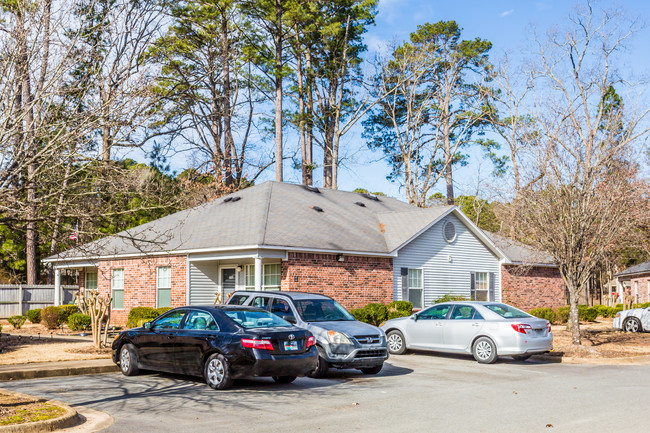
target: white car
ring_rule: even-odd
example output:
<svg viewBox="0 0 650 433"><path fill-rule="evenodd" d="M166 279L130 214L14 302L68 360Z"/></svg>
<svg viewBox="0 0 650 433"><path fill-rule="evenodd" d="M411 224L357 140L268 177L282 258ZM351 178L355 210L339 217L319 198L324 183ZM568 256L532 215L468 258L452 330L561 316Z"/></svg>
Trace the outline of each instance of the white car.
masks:
<svg viewBox="0 0 650 433"><path fill-rule="evenodd" d="M650 330L650 307L646 308L640 308L624 310L617 313L613 321L613 326L614 328L623 330L627 332L641 332Z"/></svg>
<svg viewBox="0 0 650 433"><path fill-rule="evenodd" d="M499 355L506 355L522 361L533 355L551 351L553 338L550 323L546 320L538 318L506 304L494 302L448 302L438 304L406 317L389 320L379 326L386 333L389 352L393 354L402 354L409 349L429 350L443 352L472 354L479 363L494 363Z"/></svg>

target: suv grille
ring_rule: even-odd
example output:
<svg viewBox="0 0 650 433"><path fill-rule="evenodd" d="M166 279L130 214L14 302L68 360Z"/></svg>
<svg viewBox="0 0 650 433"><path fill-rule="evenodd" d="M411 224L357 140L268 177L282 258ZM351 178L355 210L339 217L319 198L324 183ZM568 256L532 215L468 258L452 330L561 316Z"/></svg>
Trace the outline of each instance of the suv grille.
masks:
<svg viewBox="0 0 650 433"><path fill-rule="evenodd" d="M366 358L385 357L386 355L386 351L384 350L369 350L367 351L361 351L357 352L355 358L359 359L360 358Z"/></svg>
<svg viewBox="0 0 650 433"><path fill-rule="evenodd" d="M359 335L353 337L361 344L371 345L374 344L379 344L380 342L380 336L378 335Z"/></svg>

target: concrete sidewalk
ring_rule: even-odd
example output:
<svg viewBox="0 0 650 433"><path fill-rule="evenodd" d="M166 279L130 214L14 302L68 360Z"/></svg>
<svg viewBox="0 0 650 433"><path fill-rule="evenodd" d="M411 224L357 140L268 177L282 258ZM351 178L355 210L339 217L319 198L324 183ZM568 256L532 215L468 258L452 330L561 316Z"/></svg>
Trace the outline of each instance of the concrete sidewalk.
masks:
<svg viewBox="0 0 650 433"><path fill-rule="evenodd" d="M66 376L115 372L119 371L119 367L113 363L111 359L95 359L91 360L68 361L21 364L0 366L0 381L6 381L19 380L60 376Z"/></svg>

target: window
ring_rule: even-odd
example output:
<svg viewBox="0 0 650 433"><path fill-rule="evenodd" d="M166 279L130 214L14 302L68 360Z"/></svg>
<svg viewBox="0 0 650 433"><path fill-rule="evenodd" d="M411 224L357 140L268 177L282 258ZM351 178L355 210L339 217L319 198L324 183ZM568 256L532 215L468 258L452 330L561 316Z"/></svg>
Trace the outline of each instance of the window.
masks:
<svg viewBox="0 0 650 433"><path fill-rule="evenodd" d="M281 264L267 264L263 266L262 290L280 290L281 282ZM245 265L245 290L255 290L255 265Z"/></svg>
<svg viewBox="0 0 650 433"><path fill-rule="evenodd" d="M348 311L334 300L322 299L316 300L311 299L307 300L298 300L293 302L298 312L304 321L309 322L340 321L354 321L355 319Z"/></svg>
<svg viewBox="0 0 650 433"><path fill-rule="evenodd" d="M471 290L472 292L472 300L481 301L488 301L489 293L489 289L488 272L477 272L473 274L473 282Z"/></svg>
<svg viewBox="0 0 650 433"><path fill-rule="evenodd" d="M166 307L171 307L171 266L163 266L161 267L157 267L157 308Z"/></svg>
<svg viewBox="0 0 650 433"><path fill-rule="evenodd" d="M250 306L251 306L263 309L268 309L270 298L266 297L259 297L259 296L254 298L250 304Z"/></svg>
<svg viewBox="0 0 650 433"><path fill-rule="evenodd" d="M493 304L489 305L485 305L485 307L499 315L504 318L528 318L532 317L531 315L508 305L504 304Z"/></svg>
<svg viewBox="0 0 650 433"><path fill-rule="evenodd" d="M185 314L185 310L174 310L154 321L152 328L157 329L178 329L183 318Z"/></svg>
<svg viewBox="0 0 650 433"><path fill-rule="evenodd" d="M272 303L271 312L282 318L286 319L288 317L295 318L291 308L289 304L286 300L275 298Z"/></svg>
<svg viewBox="0 0 650 433"><path fill-rule="evenodd" d="M455 226L452 221L448 221L444 224L443 229L443 236L446 242L448 243L452 243L456 238L456 231Z"/></svg>
<svg viewBox="0 0 650 433"><path fill-rule="evenodd" d="M449 319L456 320L483 320L483 318L472 306L466 305L456 305Z"/></svg>
<svg viewBox="0 0 650 433"><path fill-rule="evenodd" d="M425 310L417 315L418 320L436 320L445 319L449 310L453 306L448 304L443 305L438 305Z"/></svg>
<svg viewBox="0 0 650 433"><path fill-rule="evenodd" d="M263 290L280 290L281 280L281 264L268 264L263 266L264 273L263 280Z"/></svg>
<svg viewBox="0 0 650 433"><path fill-rule="evenodd" d="M233 295L227 302L227 304L234 305L242 305L245 303L249 296L247 295Z"/></svg>
<svg viewBox="0 0 650 433"><path fill-rule="evenodd" d="M85 281L85 289L88 290L97 290L98 276L97 272L86 272Z"/></svg>
<svg viewBox="0 0 650 433"><path fill-rule="evenodd" d="M188 315L183 329L204 330L219 330L219 328L211 314L203 311L191 311Z"/></svg>
<svg viewBox="0 0 650 433"><path fill-rule="evenodd" d="M275 315L265 311L253 310L241 310L230 309L226 310L222 310L224 314L240 326L244 328L287 327L291 327L292 325Z"/></svg>
<svg viewBox="0 0 650 433"><path fill-rule="evenodd" d="M124 269L112 269L111 274L111 279L112 309L124 309Z"/></svg>
<svg viewBox="0 0 650 433"><path fill-rule="evenodd" d="M423 308L423 284L422 269L408 269L408 301L412 303L414 308Z"/></svg>

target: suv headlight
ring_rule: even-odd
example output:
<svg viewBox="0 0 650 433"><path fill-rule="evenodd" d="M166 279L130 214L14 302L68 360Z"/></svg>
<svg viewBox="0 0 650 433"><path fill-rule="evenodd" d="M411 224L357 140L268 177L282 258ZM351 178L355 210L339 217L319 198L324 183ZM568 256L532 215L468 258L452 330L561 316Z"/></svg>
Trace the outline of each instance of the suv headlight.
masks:
<svg viewBox="0 0 650 433"><path fill-rule="evenodd" d="M330 330L329 332L328 330L328 338L330 343L333 344L352 344L349 338L344 334L340 332Z"/></svg>

